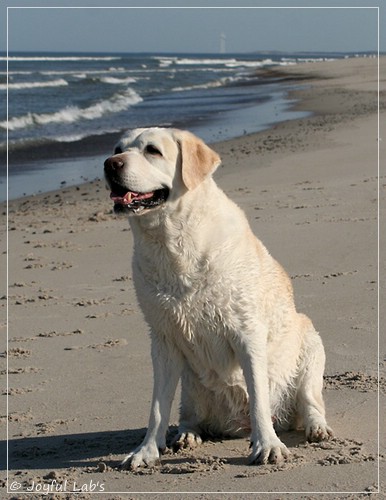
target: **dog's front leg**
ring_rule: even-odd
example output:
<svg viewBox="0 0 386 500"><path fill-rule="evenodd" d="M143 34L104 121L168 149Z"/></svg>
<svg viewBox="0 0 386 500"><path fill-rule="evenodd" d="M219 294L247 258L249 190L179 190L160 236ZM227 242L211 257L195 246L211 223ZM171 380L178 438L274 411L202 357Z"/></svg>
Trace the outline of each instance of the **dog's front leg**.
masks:
<svg viewBox="0 0 386 500"><path fill-rule="evenodd" d="M243 370L249 396L250 402L251 438L251 445L252 451L249 457L249 464L255 464L278 463L289 456L289 452L285 445L279 439L274 430L270 408L269 393L269 386L267 366L266 337L264 334L252 335L247 334L238 342L236 347L240 364Z"/></svg>
<svg viewBox="0 0 386 500"><path fill-rule="evenodd" d="M166 434L168 426L171 407L177 384L181 374L182 368L182 359L180 353L167 343L164 338L153 333L151 338L152 344L151 350L153 367L153 394L148 429L142 444L127 456L122 463L123 468L135 469L139 467L156 465L160 460L160 454L166 447Z"/></svg>

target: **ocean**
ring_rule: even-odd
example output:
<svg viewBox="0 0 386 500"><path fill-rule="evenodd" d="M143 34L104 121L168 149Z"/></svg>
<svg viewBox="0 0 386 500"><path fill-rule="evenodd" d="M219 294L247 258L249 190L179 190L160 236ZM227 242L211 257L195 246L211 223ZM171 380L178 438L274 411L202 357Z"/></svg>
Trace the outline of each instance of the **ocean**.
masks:
<svg viewBox="0 0 386 500"><path fill-rule="evenodd" d="M7 183L6 154L8 140L8 197L12 198L42 192L102 176L102 158L110 154L115 140L125 129L141 126L175 126L189 129L210 143L262 130L277 122L305 115L290 110L291 102L286 95L294 83L272 78L268 71L270 67L290 65L350 57L345 53L311 54L214 54L72 54L56 53L28 54L12 53L7 60L4 54L0 57L0 97L9 105L0 109L0 197L5 200ZM106 145L106 137L111 137L111 144Z"/></svg>

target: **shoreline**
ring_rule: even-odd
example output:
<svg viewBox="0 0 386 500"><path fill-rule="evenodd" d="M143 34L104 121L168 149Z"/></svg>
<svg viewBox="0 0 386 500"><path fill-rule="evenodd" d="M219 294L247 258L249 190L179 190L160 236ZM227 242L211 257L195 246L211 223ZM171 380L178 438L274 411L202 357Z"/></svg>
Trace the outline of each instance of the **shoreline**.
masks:
<svg viewBox="0 0 386 500"><path fill-rule="evenodd" d="M44 145L26 147L9 151L9 171L13 173L8 177L9 193L9 199L15 199L47 192L65 186L82 184L87 179L97 179L103 175L102 166L104 159L110 154L113 146L123 134L124 130L117 132L90 136L72 143L50 142ZM246 106L241 106L231 111L218 111L212 118L208 117L202 120L193 120L182 123L174 123L170 125L176 128L188 129L210 144L233 139L240 136L267 130L275 124L291 119L308 116L309 112L305 110L295 110L292 106L293 99L288 97L289 91L288 84L283 85L275 78L269 76L269 81L264 76L264 83L258 85L266 88L267 98L263 100L256 93L256 104L251 102ZM3 170L0 177L0 189L3 184L4 195L0 192L0 201L6 199L5 185L7 180L3 166ZM257 83L247 84L253 86ZM299 87L299 83L293 86Z"/></svg>
<svg viewBox="0 0 386 500"><path fill-rule="evenodd" d="M118 462L142 440L147 424L152 382L150 350L147 328L136 302L131 276L132 236L126 220L113 217L110 199L101 180L9 202L9 344L2 349L9 352L9 419L10 481L17 480L24 486L17 498L32 498L22 493L29 487L54 479L64 484L102 481L112 500L120 498L119 492L152 494L153 499L160 500L167 491L179 500L187 496L178 492L197 491L190 496L197 500L210 491L210 499L221 500L223 491L240 500L250 493L299 492L330 500L332 491L347 499L378 492L379 468L385 460L385 430L377 426L377 403L384 405L386 392L385 361L381 362L379 386L377 340L377 276L378 118L375 109L377 82L372 79L377 65L359 64L341 69L331 63L321 63L317 70L324 73L323 79L314 79L311 88L296 91L297 106L317 110L311 117L279 123L267 130L212 145L224 161L213 177L222 188L245 212L253 230L290 275L294 287L297 309L311 317L323 340L327 356L324 393L328 420L337 437L326 444L305 444L302 432L286 433L281 437L292 453L291 461L277 466L247 467L248 442L242 439L211 442L177 456L168 451L157 469L134 473L118 470ZM171 426L178 420L178 395L171 411ZM381 119L385 119L386 93L380 93ZM381 67L381 83L386 81L385 67ZM383 171L379 189L386 190ZM380 154L384 159L385 145L380 142ZM5 368L5 358L0 358L0 369ZM315 69L303 67L305 74ZM381 337L381 354L385 347Z"/></svg>
<svg viewBox="0 0 386 500"><path fill-rule="evenodd" d="M124 128L121 131L92 135L73 142L48 142L45 144L28 146L24 148L8 149L9 161L15 164L15 169L18 170L22 166L28 169L30 164L33 169L33 166L37 162L50 160L54 159L58 161L69 159L76 159L80 157L87 157L99 155L103 155L105 151L111 149L111 144L114 144L124 132ZM335 60L329 63L323 62L299 63L293 66L277 66L270 68L264 68L255 70L255 76L259 78L264 78L264 85L275 84L280 84L289 82L298 86L306 83L310 84L317 80L325 80L330 77L319 70L322 63L324 68L331 64L340 64L344 61L347 66L347 60L351 66L355 66L358 61L365 61L371 64L375 60L372 58L351 58L345 60ZM288 106L292 110L310 111L304 105L298 106ZM286 92L290 95L296 95L296 90L286 89ZM244 83L244 86L252 86L258 84L252 81L248 83ZM177 123L172 125L179 129L183 125ZM1 154L5 155L6 151L2 149ZM304 66L308 67L306 71L302 70ZM386 56L382 56L381 59L386 60ZM304 102L304 95L300 100ZM288 121L284 119L277 122ZM313 113L318 112L313 109ZM323 108L322 113L326 112ZM258 131L251 133L258 133Z"/></svg>
<svg viewBox="0 0 386 500"><path fill-rule="evenodd" d="M51 191L65 185L79 185L89 179L97 179L103 176L103 161L111 152L113 146L124 133L123 132L90 137L72 144L70 148L60 145L51 144L20 152L24 159L31 155L28 162L10 165L13 174L9 178L9 199L15 199ZM173 124L175 128L188 129L205 140L208 144L215 144L221 136L222 141L231 140L236 137L269 129L273 124L302 116L307 116L309 112L291 110L290 101L283 97L286 91L282 90L276 99L232 111L227 118L219 113L217 119L220 123L216 127L216 122L209 121L204 124L193 123ZM261 113L261 123L252 123L257 113ZM6 176L2 175L0 179L0 184L6 185ZM6 199L6 194L4 189L4 196L0 191L0 201ZM47 161L51 154L51 161ZM270 121L274 117L273 123Z"/></svg>
<svg viewBox="0 0 386 500"><path fill-rule="evenodd" d="M45 161L54 159L57 161L99 155L103 155L107 150L111 149L111 145L118 141L121 135L125 132L125 127L120 130L112 132L107 132L100 134L91 135L78 140L69 142L51 141L47 140L44 144L34 144L15 148L11 145L8 153L10 163L14 163L16 170L26 165L27 170L29 164L43 160ZM260 74L260 78L253 79L251 75L251 81L238 84L233 84L228 88L233 88L255 87L259 89L261 85L268 87L275 84L281 84L287 80L280 75L276 76L265 69L260 71L256 70L256 76ZM175 122L168 126L179 128L196 128L202 126L204 130L209 127L212 120L209 116L204 116L197 118L190 119L186 124L183 122ZM267 97L262 101L258 91L255 96L256 104L251 100L246 108L258 106L261 102L272 100L272 96L268 91ZM238 112L243 109L242 101L239 108L236 107L234 111ZM228 124L219 122L220 127L226 128ZM219 110L215 115L215 123L216 121L216 116L224 113ZM0 153L5 154L7 150L3 149ZM203 137L207 142L209 137ZM0 163L0 169L5 168ZM291 76L288 81L293 81ZM138 127L143 126L139 122Z"/></svg>
<svg viewBox="0 0 386 500"><path fill-rule="evenodd" d="M35 186L32 192L26 192L22 188L9 189L9 200L45 193L64 187L81 185L89 179L97 179L103 176L102 167L103 159L111 151L113 146L122 135L123 131L88 137L72 143L52 143L9 151L9 160L13 173L8 180L17 182L22 186ZM329 71L335 72L334 67L344 64L348 76L359 66L374 67L375 58L350 58L350 59L325 62L304 63L285 67L280 66L256 70L256 77L262 76L269 83L290 83L293 88L283 87L282 92L287 95L280 104L283 108L278 112L273 110L277 108L274 100L268 104L267 123L257 126L257 130L249 133L244 131L247 136L267 132L281 124L313 117L317 123L319 116L336 115L338 120L349 120L376 110L376 102L370 109L367 98L362 105L355 101L350 102L349 95L347 100L341 104L342 110L337 109L338 100L330 95L332 91L328 90ZM218 135L226 134L233 116L241 115L237 119L241 124L250 114L264 112L263 106L259 105L255 108L251 107L235 111L220 127ZM225 141L236 139L244 135L233 131L230 138L209 140L204 135L210 135L209 129L214 128L209 124L203 126L200 135L200 126L197 131L194 126L186 127L214 146ZM6 200L6 176L0 183L0 202ZM317 82L321 82L328 87L322 87L320 104L313 97L320 86ZM47 186L40 191L38 187L38 177L44 176ZM325 105L326 101L332 103L329 110ZM380 61L386 61L386 56L381 56ZM46 166L51 159L51 167ZM270 122L268 117L275 120ZM69 163L74 164L67 168ZM180 124L174 124L178 128ZM299 113L304 115L298 117Z"/></svg>

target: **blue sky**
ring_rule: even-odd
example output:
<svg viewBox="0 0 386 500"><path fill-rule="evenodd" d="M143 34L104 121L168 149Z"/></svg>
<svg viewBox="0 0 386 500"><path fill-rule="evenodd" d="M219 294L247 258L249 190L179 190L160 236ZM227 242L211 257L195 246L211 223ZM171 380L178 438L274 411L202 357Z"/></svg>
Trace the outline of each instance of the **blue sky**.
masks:
<svg viewBox="0 0 386 500"><path fill-rule="evenodd" d="M372 8L378 4L367 0L341 0L338 5L346 8L331 8L337 5L336 1L291 0L272 1L244 0L241 7L236 0L211 1L151 0L140 2L117 0L110 2L99 0L40 0L3 1L0 8L1 26L0 50L5 50L7 42L6 31L7 7L13 7L8 10L8 42L10 51L57 51L68 52L81 51L104 52L200 52L214 53L220 51L220 34L225 33L227 52L280 51L340 51L347 52L376 51L378 43L378 9ZM380 50L386 50L385 36L381 31ZM132 6L141 4L150 8L111 8ZM381 9L381 27L384 14ZM164 8L173 5L181 8ZM214 9L207 6L222 7ZM67 7L62 9L49 7Z"/></svg>

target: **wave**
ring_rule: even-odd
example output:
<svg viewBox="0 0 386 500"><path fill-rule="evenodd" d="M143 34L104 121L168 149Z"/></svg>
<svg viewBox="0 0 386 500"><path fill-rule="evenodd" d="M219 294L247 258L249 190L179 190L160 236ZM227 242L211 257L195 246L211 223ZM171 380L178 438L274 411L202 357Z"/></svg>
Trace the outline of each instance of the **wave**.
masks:
<svg viewBox="0 0 386 500"><path fill-rule="evenodd" d="M108 129L104 129L89 131L83 133L66 135L54 136L46 138L46 142L61 142L68 143L80 141L86 138L96 136L100 136L113 133L117 133L121 132L121 128L110 128Z"/></svg>
<svg viewBox="0 0 386 500"><path fill-rule="evenodd" d="M112 68L108 70L77 71L41 71L40 74L46 76L68 76L79 79L89 79L103 83L110 84L121 84L134 83L138 80L132 77L124 77L122 78L110 76L94 76L97 75L111 75L111 73L121 74L125 72L124 68Z"/></svg>
<svg viewBox="0 0 386 500"><path fill-rule="evenodd" d="M31 71L0 71L0 75L31 75L34 73Z"/></svg>
<svg viewBox="0 0 386 500"><path fill-rule="evenodd" d="M61 136L57 136L50 138L50 141L68 143L80 141L88 136L88 134L84 133L85 134L80 133L79 134L65 135Z"/></svg>
<svg viewBox="0 0 386 500"><path fill-rule="evenodd" d="M158 60L160 67L167 67L173 64L180 65L199 65L197 66L205 65L225 65L228 63L234 63L238 60L234 58L228 59L202 58L191 58L169 57L162 57L158 56L153 58Z"/></svg>
<svg viewBox="0 0 386 500"><path fill-rule="evenodd" d="M225 65L238 62L237 59L231 58L233 59L212 59L210 58L200 59L180 58L182 59L177 58L175 61L175 64L180 65Z"/></svg>
<svg viewBox="0 0 386 500"><path fill-rule="evenodd" d="M111 84L118 84L135 83L136 81L137 80L131 77L122 78L110 77L101 77L97 79L102 83Z"/></svg>
<svg viewBox="0 0 386 500"><path fill-rule="evenodd" d="M104 74L119 73L126 72L125 68L121 67L110 67L109 69L97 70L79 71L81 70L49 70L39 71L39 74L47 76L65 76L69 75L72 76L76 76L80 74L91 75Z"/></svg>
<svg viewBox="0 0 386 500"><path fill-rule="evenodd" d="M18 117L14 117L7 121L0 122L0 128L11 130L23 129L28 127L37 126L43 126L52 123L73 123L82 120L94 120L108 114L116 113L127 109L131 106L137 104L143 100L133 89L127 89L125 92L113 95L110 99L106 100L100 101L86 108L80 108L77 106L68 106L54 113L42 113L44 114L31 113Z"/></svg>
<svg viewBox="0 0 386 500"><path fill-rule="evenodd" d="M283 57L282 56L280 65L292 64L303 63L313 63L329 61L334 61L335 59L336 58L318 57L313 58L311 57Z"/></svg>
<svg viewBox="0 0 386 500"><path fill-rule="evenodd" d="M275 65L280 64L276 61L275 63L272 59L264 59L266 60L254 61L237 61L239 60L231 61L226 63L226 67L231 68L243 67L252 68L259 68L272 65Z"/></svg>
<svg viewBox="0 0 386 500"><path fill-rule="evenodd" d="M153 59L158 60L160 68L169 68L173 65L180 66L205 66L201 69L206 71L208 66L222 66L223 69L228 68L259 68L267 66L280 65L286 65L288 62L273 61L272 59L254 60L245 60L234 58L193 58L165 57L158 56ZM197 71L198 67L193 70Z"/></svg>
<svg viewBox="0 0 386 500"><path fill-rule="evenodd" d="M12 83L8 83L8 89L14 89L19 90L23 89L42 88L50 87L67 86L68 82L63 79L59 79L57 80L37 82L28 82ZM7 90L7 84L0 84L0 90Z"/></svg>
<svg viewBox="0 0 386 500"><path fill-rule="evenodd" d="M336 59L329 57L283 57L279 60L274 60L270 58L251 60L246 60L234 58L182 58L174 56L169 57L165 56L157 56L153 58L159 61L159 68L166 68L170 71L173 71L170 66L189 66L194 67L194 71L205 71L216 70L208 67L209 66L223 66L222 70L237 68L263 68L269 66L285 66L308 62L332 61ZM180 69L179 67L178 71L190 71L187 69ZM203 69L195 68L198 66L203 66Z"/></svg>
<svg viewBox="0 0 386 500"><path fill-rule="evenodd" d="M175 87L171 89L174 92L186 91L195 90L205 89L216 88L228 85L235 82L243 80L243 77L225 77L218 80L209 82L207 83L183 87Z"/></svg>
<svg viewBox="0 0 386 500"><path fill-rule="evenodd" d="M103 57L81 56L83 57L68 56L58 57L60 56L52 57L35 56L27 57L12 56L8 57L0 57L0 61L8 61L12 62L17 61L15 62L46 61L51 62L55 61L59 62L70 61L110 61L121 60L121 57L117 57L109 56Z"/></svg>
<svg viewBox="0 0 386 500"><path fill-rule="evenodd" d="M43 146L54 143L70 143L77 142L90 137L101 136L107 134L122 132L120 128L107 128L105 129L101 129L89 131L85 131L84 133L73 134L52 136L40 136L37 138L25 138L14 140L8 140L8 149L12 149L14 151L30 147ZM7 142L0 142L0 152L3 152L7 150Z"/></svg>

